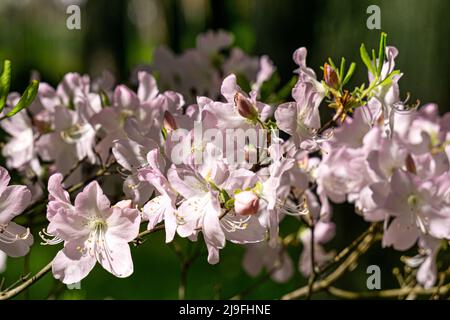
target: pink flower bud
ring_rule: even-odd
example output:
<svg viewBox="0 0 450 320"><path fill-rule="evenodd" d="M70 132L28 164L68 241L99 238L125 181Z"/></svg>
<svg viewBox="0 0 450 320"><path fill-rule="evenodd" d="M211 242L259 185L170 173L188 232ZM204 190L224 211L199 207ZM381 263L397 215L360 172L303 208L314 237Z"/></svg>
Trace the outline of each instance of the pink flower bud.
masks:
<svg viewBox="0 0 450 320"><path fill-rule="evenodd" d="M235 104L237 108L238 113L243 117L247 119L256 119L258 115L256 108L252 105L251 101L242 94L238 92L237 91L234 98Z"/></svg>
<svg viewBox="0 0 450 320"><path fill-rule="evenodd" d="M165 110L163 122L163 127L169 132L177 129L176 121L175 120L171 113Z"/></svg>
<svg viewBox="0 0 450 320"><path fill-rule="evenodd" d="M236 213L242 215L253 215L257 213L259 208L259 199L255 193L251 191L244 191L235 195L235 200L234 204Z"/></svg>
<svg viewBox="0 0 450 320"><path fill-rule="evenodd" d="M339 86L339 80L338 76L336 72L330 64L325 63L324 68L324 80L327 85L331 88L337 89Z"/></svg>
<svg viewBox="0 0 450 320"><path fill-rule="evenodd" d="M413 173L413 174L417 174L417 171L414 159L412 158L411 154L408 154L405 160L405 163L407 171Z"/></svg>

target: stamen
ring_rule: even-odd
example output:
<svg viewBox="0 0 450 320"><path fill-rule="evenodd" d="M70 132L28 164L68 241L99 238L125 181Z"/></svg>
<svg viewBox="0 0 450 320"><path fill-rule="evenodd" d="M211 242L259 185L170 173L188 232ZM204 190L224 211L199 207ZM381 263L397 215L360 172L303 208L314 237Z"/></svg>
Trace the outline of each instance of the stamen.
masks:
<svg viewBox="0 0 450 320"><path fill-rule="evenodd" d="M56 245L64 241L65 240L63 240L57 236L50 234L44 227L39 233L39 235L43 241L43 242L39 243L42 245Z"/></svg>
<svg viewBox="0 0 450 320"><path fill-rule="evenodd" d="M178 210L175 210L174 212L175 218L176 216L177 225L182 225L186 224L186 222L183 216L181 215L180 214Z"/></svg>
<svg viewBox="0 0 450 320"><path fill-rule="evenodd" d="M27 228L25 233L21 235L13 233L7 230L7 224L2 224L4 225L0 225L0 241L7 244L11 244L16 242L20 240L26 240L29 236L31 233L29 229L30 228Z"/></svg>
<svg viewBox="0 0 450 320"><path fill-rule="evenodd" d="M130 172L126 169L122 167L117 166L116 170L119 174L124 180L132 173Z"/></svg>
<svg viewBox="0 0 450 320"><path fill-rule="evenodd" d="M77 142L83 135L89 131L89 125L76 123L76 124L65 130L60 132L61 138L66 142L70 144L73 144Z"/></svg>
<svg viewBox="0 0 450 320"><path fill-rule="evenodd" d="M277 206L281 211L281 213L288 215L294 216L298 216L305 215L309 213L309 209L305 198L304 197L302 203L298 204L298 205L293 202L292 200L288 199L284 201L277 199Z"/></svg>
<svg viewBox="0 0 450 320"><path fill-rule="evenodd" d="M234 232L238 230L245 230L248 226L248 221L250 220L251 216L247 216L246 218L237 220L233 220L232 216L228 215L225 215L220 221L223 228L228 232Z"/></svg>
<svg viewBox="0 0 450 320"><path fill-rule="evenodd" d="M420 104L420 102L418 99L415 104L410 105L406 103L410 100L410 94L408 91L406 99L403 101L399 101L393 104L393 109L397 112L401 114L407 114L417 110Z"/></svg>
<svg viewBox="0 0 450 320"><path fill-rule="evenodd" d="M417 226L421 231L422 233L427 234L428 234L428 218L426 217L422 217L419 212L418 214L417 212L416 217L416 222Z"/></svg>

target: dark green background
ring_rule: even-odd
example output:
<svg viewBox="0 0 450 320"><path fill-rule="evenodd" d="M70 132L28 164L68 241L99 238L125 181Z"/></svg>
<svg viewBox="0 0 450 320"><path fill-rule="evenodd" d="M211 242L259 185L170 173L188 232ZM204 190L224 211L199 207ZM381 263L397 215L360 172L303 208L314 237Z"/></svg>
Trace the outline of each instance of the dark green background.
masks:
<svg viewBox="0 0 450 320"><path fill-rule="evenodd" d="M206 30L222 28L234 33L237 45L250 54L269 54L285 82L290 78L295 67L291 57L296 47L305 46L309 49L308 63L319 73L319 67L329 56L337 60L342 56L359 64L352 83L365 80L366 74L359 59L359 44L364 41L369 48L376 47L380 31L366 29L367 7L372 4L380 5L382 29L388 33L388 43L397 47L401 51L396 64L405 73L400 83L402 95L410 92L413 99L439 103L441 112L449 111L450 101L450 54L448 14L450 10L450 0L435 0L345 1L341 0L295 1L280 0L218 1L196 0L137 0L90 0L82 5L82 30L70 31L65 26L66 6L55 0L1 0L0 5L0 59L9 58L13 63L13 89L23 91L33 70L39 72L42 80L56 85L66 72L75 71L96 76L105 68L111 70L121 82L128 83L134 65L151 63L153 50L160 44L167 44L177 52L195 45L195 35ZM135 272L129 279L117 279L98 267L81 284L82 290L60 291L59 298L120 299L177 298L179 275L179 262L173 250L166 246L162 233L151 235L142 246L133 249ZM243 249L229 243L221 255L221 263L216 266L209 266L204 255L192 266L188 277L187 298L227 298L246 288L256 281L245 274L241 267ZM381 266L383 288L395 286L391 270L394 265L399 265L397 252L375 249L363 258L357 269L337 283L345 289L366 290L366 267L372 263ZM338 223L337 235L330 247L341 249L367 226L353 211L352 206L338 206L333 219ZM284 293L307 282L297 273L288 284L281 285L268 281L249 294L249 298L278 298ZM37 240L31 254L31 267L34 271L45 265L54 255L57 249L39 246ZM29 290L30 298L46 298L51 290L64 288L49 275ZM5 275L7 285L22 274L24 263L22 259L9 259L8 269ZM294 230L299 223L290 218L283 223L283 233ZM300 248L292 248L291 255L297 265ZM316 297L327 298L326 293Z"/></svg>

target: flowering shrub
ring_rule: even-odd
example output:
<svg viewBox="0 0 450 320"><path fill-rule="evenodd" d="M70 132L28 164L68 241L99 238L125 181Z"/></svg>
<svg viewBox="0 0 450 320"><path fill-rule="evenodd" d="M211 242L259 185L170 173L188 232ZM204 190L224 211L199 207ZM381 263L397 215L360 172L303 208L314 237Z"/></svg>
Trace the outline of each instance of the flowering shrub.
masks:
<svg viewBox="0 0 450 320"><path fill-rule="evenodd" d="M283 86L279 85L275 67L268 57L249 57L238 48L231 48L233 38L225 32L210 32L199 36L196 47L179 56L163 48L156 51L151 73L139 70L137 92L122 84L112 87L106 79L92 79L75 73L66 74L56 89L45 83L33 82L21 98L15 92L8 95L10 67L6 64L1 83L2 105L6 105L0 125L9 137L2 149L7 168L19 176L24 185L8 187L10 176L6 168L0 167L0 271L7 267L5 255L13 257L26 255L36 237L36 224L22 226L14 222L18 215L47 217L47 226L39 232L42 244L60 246L60 252L35 277L27 278L0 293L0 298L11 298L26 289L48 272L65 284L76 283L87 277L97 262L115 277L128 277L134 272L130 244L138 246L152 233L164 230L167 244L177 237L205 243L209 264L220 263L220 250L229 242L244 246L243 268L253 277L263 269L276 282L289 282L295 268L287 247L301 248L298 271L310 280L308 285L285 295L286 299L298 298L325 289L345 297L350 294L330 287L376 242L399 251L416 248L417 255L403 260L415 279L389 292L378 291L380 296L439 293L445 283L436 284L438 275L447 272L437 263L438 253L446 250L450 234L450 115L440 116L436 105L409 105L401 99L398 83L402 75L395 65L397 49L386 45L386 35L382 33L378 54L369 55L363 44L360 49L362 61L368 72L368 82L352 89L348 86L357 64L347 65L344 58L338 66L331 59L323 65L323 78L306 65L307 49L299 48L292 56L298 67L292 81ZM324 247L340 231L333 221L332 203L352 203L357 214L368 223L368 230L342 251L328 250ZM279 227L284 220L294 221L298 227L296 232L281 237ZM321 111L327 108L333 112L329 119ZM158 82L168 91L159 90Z"/></svg>

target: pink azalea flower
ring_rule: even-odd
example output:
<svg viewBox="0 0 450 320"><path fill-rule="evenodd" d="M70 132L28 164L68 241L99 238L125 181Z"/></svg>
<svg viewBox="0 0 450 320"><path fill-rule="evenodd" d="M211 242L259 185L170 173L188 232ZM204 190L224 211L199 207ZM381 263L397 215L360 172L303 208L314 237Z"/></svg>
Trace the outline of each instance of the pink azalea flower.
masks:
<svg viewBox="0 0 450 320"><path fill-rule="evenodd" d="M134 132L133 125L136 122L129 120L125 125L125 131L129 132L127 140L125 138L114 141L112 152L117 162L122 168L121 172L125 179L123 185L123 190L126 196L132 200L137 205L141 206L148 201L153 191L153 187L145 180L139 180L138 175L138 170L148 165L147 158L147 153L158 145L152 139Z"/></svg>
<svg viewBox="0 0 450 320"><path fill-rule="evenodd" d="M72 205L69 194L63 187L62 184L64 178L62 174L56 173L49 177L48 184L48 190L49 194L48 198L47 211L46 215L48 220L51 221L56 214L61 210L74 212L76 208Z"/></svg>
<svg viewBox="0 0 450 320"><path fill-rule="evenodd" d="M41 169L34 144L37 134L35 128L33 128L31 120L27 113L27 111L23 110L11 118L4 119L1 123L1 127L11 136L11 138L2 149L2 153L7 159L7 167L22 170L27 169L29 166L36 174L40 174ZM15 105L19 100L20 96L15 93L8 95L8 105Z"/></svg>
<svg viewBox="0 0 450 320"><path fill-rule="evenodd" d="M390 184L390 192L387 197L384 204L384 208L394 219L389 225L383 236L383 246L392 246L398 250L406 250L415 244L419 237L423 235L430 235L439 239L450 239L450 211L448 207L444 208L434 192L433 182L420 179L412 174L401 170L397 170L392 177Z"/></svg>
<svg viewBox="0 0 450 320"><path fill-rule="evenodd" d="M57 88L56 93L61 100L61 103L65 106L69 106L73 102L72 99L79 95L88 95L90 90L90 81L89 76L85 75L81 75L77 73L67 73L64 77L60 84L59 84Z"/></svg>
<svg viewBox="0 0 450 320"><path fill-rule="evenodd" d="M441 244L440 239L435 239L431 237L422 237L419 241L419 245L423 252L424 259L419 268L417 274L417 281L421 284L426 288L430 288L435 284L437 277L437 267L436 263L437 255L439 251Z"/></svg>
<svg viewBox="0 0 450 320"><path fill-rule="evenodd" d="M380 156L377 153L382 142L382 137L381 130L376 127L370 130L365 123L361 112L355 112L354 118L345 122L341 127L336 130L336 134L324 145L325 152L323 156L320 164L317 168L317 182L319 186L319 190L331 200L337 203L341 203L347 200L350 202L358 202L362 190L366 187L380 179L375 172L381 172L377 162ZM383 163L382 167L388 170L393 170ZM382 160L387 163L386 158Z"/></svg>
<svg viewBox="0 0 450 320"><path fill-rule="evenodd" d="M445 206L450 206L450 172L447 172L436 178L434 180L437 187L436 195L442 201Z"/></svg>
<svg viewBox="0 0 450 320"><path fill-rule="evenodd" d="M261 223L260 218L261 213L260 204L263 202L255 189L257 189L256 185L258 178L255 173L243 168L239 169L231 170L226 180L219 186L230 195L234 195L234 208L231 210L220 220L222 228L228 241L239 244L256 243L267 240L267 228ZM252 202L249 209L247 201L249 200ZM244 205L248 211L243 211L242 205ZM246 191L237 193L237 189ZM240 205L239 201L243 201Z"/></svg>
<svg viewBox="0 0 450 320"><path fill-rule="evenodd" d="M416 280L422 285L426 288L431 288L435 284L437 277L437 271L436 258L441 246L441 241L437 239L430 236L422 236L419 240L418 244L419 246L419 254L411 258L407 258L405 262L409 267L417 269Z"/></svg>
<svg viewBox="0 0 450 320"><path fill-rule="evenodd" d="M97 146L97 151L100 155L104 162L108 158L109 152L112 147L115 140L127 137L123 131L125 120L131 117L144 117L144 111L141 107L141 103L137 95L130 89L123 85L116 86L114 93L112 106L108 106L103 109L90 120L96 125L100 125L105 134L103 138Z"/></svg>
<svg viewBox="0 0 450 320"><path fill-rule="evenodd" d="M35 102L31 107L35 106L38 121L43 122L50 126L55 122L55 109L58 107L63 107L71 109L76 109L82 113L84 117L88 119L94 114L101 110L101 103L100 96L96 93L90 92L90 78L86 75L81 75L77 73L67 73L57 87L56 90L46 83L42 83L39 88L39 93Z"/></svg>
<svg viewBox="0 0 450 320"><path fill-rule="evenodd" d="M298 82L292 90L292 95L295 101L284 103L278 106L275 112L275 118L277 122L278 128L290 134L295 144L303 149L317 149L326 138L316 134L321 125L319 111L319 107L326 94L326 88L317 79L314 71L306 66L306 59L307 53L306 48L299 48L294 52L293 57L294 61L300 66L295 72L299 74Z"/></svg>
<svg viewBox="0 0 450 320"><path fill-rule="evenodd" d="M373 97L369 100L368 105L370 112L369 112L372 126L381 118L384 120L384 129L389 137L394 130L394 125L395 113L403 108L403 104L400 99L400 96L398 82L403 74L399 74L394 76L392 80L387 85L377 86ZM398 50L394 47L388 46L386 49L386 60L383 64L379 81L380 83L388 77L395 68L395 59L398 54ZM369 72L369 80L372 82L375 76Z"/></svg>
<svg viewBox="0 0 450 320"><path fill-rule="evenodd" d="M260 58L246 55L240 48L231 48L233 41L232 35L223 31L210 31L199 35L196 42L196 47L186 50L183 54L179 55L174 54L171 50L165 47L155 49L154 60L152 68L160 74L160 82L163 87L172 89L183 94L188 102L194 102L198 96L207 96L214 100L218 100L220 93L218 89L222 80L222 75L237 74L246 79L256 93L258 92L262 83L270 77L274 70L272 65L265 56ZM222 53L223 49L230 49L230 54L228 55Z"/></svg>
<svg viewBox="0 0 450 320"><path fill-rule="evenodd" d="M36 147L41 157L47 161L54 161L56 169L56 171L66 174L75 166L77 162L86 158L90 163L95 163L97 160L94 150L96 130L82 114L81 110L71 110L63 106L59 106L54 109L55 125L53 132L42 135L36 143Z"/></svg>
<svg viewBox="0 0 450 320"><path fill-rule="evenodd" d="M418 112L411 114L405 123L404 128L400 128L399 133L401 137L408 145L410 151L415 154L422 154L427 153L440 146L445 140L448 131L446 127L441 125L438 113L438 108L436 104L426 104L419 109Z"/></svg>
<svg viewBox="0 0 450 320"><path fill-rule="evenodd" d="M314 265L317 267L321 267L335 255L335 251L326 252L322 245L330 241L334 237L335 233L335 227L334 223L328 222L324 222L320 221L316 223L314 230ZM311 229L308 228L303 231L300 237L303 245L303 250L301 256L299 260L299 269L302 274L306 277L310 276L312 272L311 249L312 251L311 242Z"/></svg>
<svg viewBox="0 0 450 320"><path fill-rule="evenodd" d="M52 202L58 202L50 204L48 214L51 218L48 230L64 241L64 248L58 252L52 263L53 275L64 283L69 284L78 282L87 276L97 262L105 269L117 277L127 277L133 273L133 264L129 244L139 234L140 217L139 210L131 208L131 201L122 201L111 207L108 199L96 181L92 182L76 197L74 206L69 203L67 193L57 187L60 178L56 177L51 181L57 185L51 192ZM52 211L58 207L56 213Z"/></svg>
<svg viewBox="0 0 450 320"><path fill-rule="evenodd" d="M281 283L287 282L292 276L294 272L293 262L281 243L277 242L276 247L269 246L267 242L258 242L260 243L249 244L245 245L246 250L243 261L243 267L246 272L253 277L255 277L259 275L263 269L270 273L271 278L276 282Z"/></svg>
<svg viewBox="0 0 450 320"><path fill-rule="evenodd" d="M363 188L360 193L359 198L355 203L355 208L357 212L363 216L366 221L370 221L372 222L385 220L389 218L389 214L381 207L387 197L389 192L389 181L380 181L369 185Z"/></svg>
<svg viewBox="0 0 450 320"><path fill-rule="evenodd" d="M110 150L113 146L115 140L127 138L128 134L126 127L128 120L133 120L134 130L142 135L150 134L156 138L163 122L163 116L165 111L169 111L173 113L179 112L184 103L183 97L176 92L170 91L159 93L155 79L149 74L145 72L139 72L138 76L139 80L139 85L137 94L127 87L123 85L117 86L114 92L112 106L108 106L104 108L91 119L92 123L100 125L105 134L104 135L96 148L104 162L107 158Z"/></svg>
<svg viewBox="0 0 450 320"><path fill-rule="evenodd" d="M5 253L9 256L14 257L25 256L28 252L30 247L33 243L33 237L30 233L29 229L23 227L11 221L15 217L23 212L31 202L31 192L24 186L20 186L14 185L8 186L10 180L10 176L6 168L0 167L0 251Z"/></svg>
<svg viewBox="0 0 450 320"><path fill-rule="evenodd" d="M248 118L244 117L242 112L240 112L237 104L236 97L239 97L254 110L255 114L261 121L265 121L269 117L272 112L272 108L269 106L256 100L256 92L252 92L249 98L241 89L237 84L236 76L233 73L223 80L221 88L222 96L226 99L226 103L211 101L202 109L209 112L217 118L217 128L225 130L226 129L234 129L239 128L246 129L252 127L252 123Z"/></svg>
<svg viewBox="0 0 450 320"><path fill-rule="evenodd" d="M260 62L257 57L249 56L240 48L232 48L229 57L224 62L222 67L224 75L237 74L246 79L250 84L255 82L259 73L261 72L261 66Z"/></svg>
<svg viewBox="0 0 450 320"><path fill-rule="evenodd" d="M330 145L337 148L340 146L344 146L348 148L358 149L364 146L364 140L371 128L365 115L367 108L364 106L356 109L352 116L347 116L344 122L338 127L333 131L333 135L329 142Z"/></svg>
<svg viewBox="0 0 450 320"><path fill-rule="evenodd" d="M407 150L402 142L395 136L390 139L388 138L384 138L380 140L377 146L377 149L370 151L367 157L367 161L370 168L376 175L376 180L388 180L393 174L396 169L400 169L405 168L408 155Z"/></svg>
<svg viewBox="0 0 450 320"><path fill-rule="evenodd" d="M300 67L293 72L299 73L299 79L296 85L292 91L292 95L297 103L305 105L305 106L309 104L309 108L311 108L312 112L305 123L309 127L316 129L320 127L320 117L318 111L319 106L326 94L326 90L322 84L322 83L317 80L315 73L312 69L306 66L306 62L307 52L306 48L303 47L296 50L293 55L293 60ZM303 94L308 93L307 96Z"/></svg>
<svg viewBox="0 0 450 320"><path fill-rule="evenodd" d="M329 198L336 203L342 203L348 198L354 197L358 196L360 192L367 184L371 182L370 177L367 172L366 158L364 154L358 150L353 150L342 146L341 148L334 150L326 155L317 169L317 182Z"/></svg>
<svg viewBox="0 0 450 320"><path fill-rule="evenodd" d="M147 229L151 230L159 223L164 220L166 233L166 241L167 243L172 241L175 235L177 227L177 213L176 204L177 195L167 179L161 171L163 166L161 157L157 148L150 151L147 156L148 161L148 165L138 171L139 179L146 182L155 187L159 194L159 195L155 197L146 203L143 209L144 217L148 219L149 223Z"/></svg>
<svg viewBox="0 0 450 320"><path fill-rule="evenodd" d="M213 54L230 46L233 42L233 35L225 31L221 30L213 31L215 30L210 30L206 32L199 35L196 40L196 48L203 52L207 54Z"/></svg>
<svg viewBox="0 0 450 320"><path fill-rule="evenodd" d="M223 248L226 240L224 232L221 227L220 218L223 212L218 197L218 192L212 187L211 183L217 186L223 182L226 176L227 172L223 170L222 163L215 161L205 161L197 170L184 166L177 167L173 166L168 170L168 178L170 183L177 192L185 199L178 208L178 218L181 223L178 224L177 231L180 236L185 237L193 236L198 233L198 230L202 230L208 250L208 262L215 265L219 260L219 250Z"/></svg>
<svg viewBox="0 0 450 320"><path fill-rule="evenodd" d="M260 223L258 217L254 215L248 216L236 213L233 209L226 211L222 208L219 197L220 192L226 192L231 197L236 189L235 185L244 188L253 186L256 181L255 173L243 169L231 170L223 160L220 153L210 158L204 159L203 163L198 165L182 165L178 166L172 165L167 174L171 187L178 192L183 199L176 211L177 221L177 233L182 237L195 237L199 231L202 231L209 252L208 262L215 265L219 260L219 250L225 246L226 240L237 243L249 243L262 241L265 237L265 229ZM215 148L212 144L206 144L207 155L213 155Z"/></svg>
<svg viewBox="0 0 450 320"><path fill-rule="evenodd" d="M269 175L263 183L263 186L261 194L261 198L265 201L266 205L262 207L262 212L260 219L261 224L269 229L269 244L275 247L278 237L280 215L286 212L282 210L284 207L284 201L288 195L281 196L279 188L280 188L283 174L292 168L295 160L282 158L283 159L276 159L269 167ZM297 211L299 212L298 208L295 208L294 212Z"/></svg>
<svg viewBox="0 0 450 320"><path fill-rule="evenodd" d="M238 214L245 215L253 215L257 213L259 208L259 199L257 195L252 191L244 191L239 193L235 196L235 200L234 204L235 208L235 212Z"/></svg>
<svg viewBox="0 0 450 320"><path fill-rule="evenodd" d="M259 61L260 67L256 77L256 81L252 86L252 91L259 93L263 83L270 79L273 74L275 71L275 67L273 63L268 56L262 56Z"/></svg>

